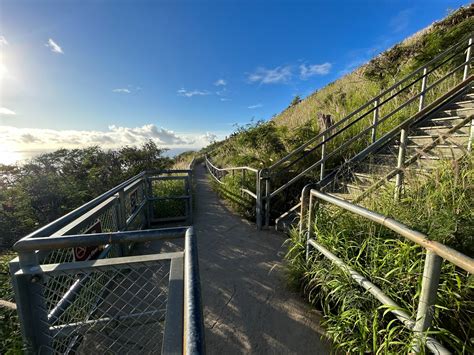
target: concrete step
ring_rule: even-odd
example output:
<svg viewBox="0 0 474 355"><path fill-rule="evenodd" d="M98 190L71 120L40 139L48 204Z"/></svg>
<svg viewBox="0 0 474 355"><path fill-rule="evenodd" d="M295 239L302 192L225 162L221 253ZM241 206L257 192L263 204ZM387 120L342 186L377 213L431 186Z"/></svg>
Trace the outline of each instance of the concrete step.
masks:
<svg viewBox="0 0 474 355"><path fill-rule="evenodd" d="M474 114L474 108L470 107L456 108L457 107L451 108L447 107L437 112L436 117L457 116L466 117L471 115Z"/></svg>
<svg viewBox="0 0 474 355"><path fill-rule="evenodd" d="M444 125L451 126L455 126L461 123L465 118L466 117L454 116L449 116L445 117L436 117L425 120L420 123L420 125L427 126L431 126L435 125L440 126ZM466 123L467 126L470 123Z"/></svg>
<svg viewBox="0 0 474 355"><path fill-rule="evenodd" d="M454 145L446 144L440 144L435 147L431 149L423 155L430 156L436 156L442 159L457 159L465 154L465 150L458 147ZM406 147L406 153L407 157L415 156L419 151L422 147L418 145L412 144L408 144ZM394 147L398 149L398 146L394 146Z"/></svg>
<svg viewBox="0 0 474 355"><path fill-rule="evenodd" d="M472 100L466 100L466 98L464 98L459 101L456 101L450 104L445 108L450 110L454 109L456 110L458 109L469 108L473 109L474 107L474 101Z"/></svg>
<svg viewBox="0 0 474 355"><path fill-rule="evenodd" d="M378 164L362 163L358 164L358 171L367 174L373 175L375 179L379 179L395 169L396 167L396 162L393 164ZM413 164L405 168L406 171L410 171L410 173L417 174L421 174L431 170L433 166L420 166Z"/></svg>
<svg viewBox="0 0 474 355"><path fill-rule="evenodd" d="M407 137L407 143L409 144L413 144L421 146L423 146L432 142L437 138L439 137L439 134L435 134L431 135L411 135ZM457 133L449 136L449 141L458 144L467 146L468 141L469 139L469 135L467 134L457 134Z"/></svg>
<svg viewBox="0 0 474 355"><path fill-rule="evenodd" d="M422 126L414 128L413 132L411 134L418 136L432 135L436 135L445 134L456 126L456 124L452 124L452 122L445 122L445 124L437 124L433 121L431 125L427 122L423 122ZM463 135L468 135L470 131L470 123L469 125L463 126L458 129L453 133Z"/></svg>

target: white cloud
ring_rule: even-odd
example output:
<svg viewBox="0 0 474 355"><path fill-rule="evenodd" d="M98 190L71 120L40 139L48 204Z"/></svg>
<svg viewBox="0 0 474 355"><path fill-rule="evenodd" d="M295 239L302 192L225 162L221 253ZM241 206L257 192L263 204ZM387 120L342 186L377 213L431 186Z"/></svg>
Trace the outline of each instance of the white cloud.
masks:
<svg viewBox="0 0 474 355"><path fill-rule="evenodd" d="M109 126L107 130L102 131L94 130L64 130L29 128L20 128L9 126L0 126L0 142L5 146L9 147L13 151L27 151L46 152L62 148L81 148L97 145L104 149L114 149L125 146L139 146L149 140L154 141L160 148L179 149L199 149L218 139L222 139L225 134L218 134L209 132L179 133L163 128L159 128L153 124L148 124L140 127L121 127L113 125Z"/></svg>
<svg viewBox="0 0 474 355"><path fill-rule="evenodd" d="M181 89L177 91L178 96L192 97L195 96L203 96L210 95L211 93L207 91L203 91L195 90L189 91L183 88L181 88Z"/></svg>
<svg viewBox="0 0 474 355"><path fill-rule="evenodd" d="M217 140L218 138L218 136L216 134L208 132L206 132L206 134L200 136L199 138L203 141L210 143Z"/></svg>
<svg viewBox="0 0 474 355"><path fill-rule="evenodd" d="M248 77L249 82L253 83L257 82L261 84L267 84L286 83L291 79L292 75L292 70L291 66L280 66L273 69L267 69L263 67L257 68L254 73L249 74Z"/></svg>
<svg viewBox="0 0 474 355"><path fill-rule="evenodd" d="M231 99L229 98L222 97L221 96L220 101L224 102L229 101L231 101Z"/></svg>
<svg viewBox="0 0 474 355"><path fill-rule="evenodd" d="M252 105L248 106L248 109L254 109L263 107L263 105L259 103L259 104Z"/></svg>
<svg viewBox="0 0 474 355"><path fill-rule="evenodd" d="M124 93L128 94L132 92L129 89L125 88L119 88L111 90L115 93Z"/></svg>
<svg viewBox="0 0 474 355"><path fill-rule="evenodd" d="M4 36L0 36L0 46L5 46L9 44L5 37Z"/></svg>
<svg viewBox="0 0 474 355"><path fill-rule="evenodd" d="M218 79L214 84L216 86L226 86L227 84L226 80L222 79Z"/></svg>
<svg viewBox="0 0 474 355"><path fill-rule="evenodd" d="M60 54L64 54L63 50L62 49L53 39L49 38L48 42L45 46L50 48L52 52Z"/></svg>
<svg viewBox="0 0 474 355"><path fill-rule="evenodd" d="M17 114L13 111L5 107L0 107L0 115L15 115Z"/></svg>
<svg viewBox="0 0 474 355"><path fill-rule="evenodd" d="M326 63L320 64L307 65L305 64L300 65L300 79L305 80L313 76L318 75L325 75L329 73L333 64L327 62Z"/></svg>

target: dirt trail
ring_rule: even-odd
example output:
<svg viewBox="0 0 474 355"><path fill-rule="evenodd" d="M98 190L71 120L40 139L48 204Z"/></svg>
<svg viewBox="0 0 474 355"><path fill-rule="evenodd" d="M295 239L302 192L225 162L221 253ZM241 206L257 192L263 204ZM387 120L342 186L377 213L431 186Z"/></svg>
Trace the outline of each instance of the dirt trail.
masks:
<svg viewBox="0 0 474 355"><path fill-rule="evenodd" d="M211 188L204 168L200 165L195 169L196 203L194 224L198 239L200 270L206 333L206 346L208 354L236 354L243 353L266 354L328 354L330 347L326 341L321 340L320 315L309 307L298 295L291 292L285 286L282 261L284 253L284 237L280 234L270 231L257 231L255 226L245 221L227 209Z"/></svg>

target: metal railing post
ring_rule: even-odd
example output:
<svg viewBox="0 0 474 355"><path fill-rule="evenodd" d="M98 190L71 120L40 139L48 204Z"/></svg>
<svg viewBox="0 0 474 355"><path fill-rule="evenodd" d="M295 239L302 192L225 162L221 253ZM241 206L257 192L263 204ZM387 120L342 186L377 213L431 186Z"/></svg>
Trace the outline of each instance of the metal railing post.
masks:
<svg viewBox="0 0 474 355"><path fill-rule="evenodd" d="M305 247L306 245L306 261L310 260L309 259L309 248L308 241L312 236L312 231L313 217L314 219L313 212L314 207L313 204L313 200L314 202L313 196L310 188L309 193L309 198L308 209L307 216L308 214L307 223L307 229Z"/></svg>
<svg viewBox="0 0 474 355"><path fill-rule="evenodd" d="M185 180L185 193L186 193L188 197L185 201L186 205L186 222L190 224L192 223L192 197L190 179L190 175L189 172Z"/></svg>
<svg viewBox="0 0 474 355"><path fill-rule="evenodd" d="M320 169L320 181L322 181L325 175L325 163L324 160L321 164ZM326 155L326 143L323 143L321 147L321 159L324 159ZM326 140L327 135L325 134L323 134L322 138L323 142Z"/></svg>
<svg viewBox="0 0 474 355"><path fill-rule="evenodd" d="M261 211L262 203L261 179L260 173L262 172L259 169L256 175L256 219L257 229L260 230L262 229L262 215Z"/></svg>
<svg viewBox="0 0 474 355"><path fill-rule="evenodd" d="M405 128L401 130L400 137L397 165L398 173L397 171L395 186L395 200L397 201L401 198L402 189L404 178L404 171L403 171L406 152L407 131Z"/></svg>
<svg viewBox="0 0 474 355"><path fill-rule="evenodd" d="M427 331L430 326L434 311L434 307L436 300L440 277L442 261L442 258L430 250L427 250L425 259L423 276L420 296L418 305L417 314L414 327L413 326L414 337L413 350L418 353L425 342L423 333Z"/></svg>
<svg viewBox="0 0 474 355"><path fill-rule="evenodd" d="M27 353L43 353L47 354L51 353L51 337L49 331L49 327L47 310L44 301L43 291L41 286L42 278L42 274L34 275L29 274L25 275L14 275L12 281L15 293L15 299L21 327L21 330L25 344ZM30 268L35 267L39 269L37 254L33 251L19 254L19 264L12 266L11 272L15 272L23 268Z"/></svg>
<svg viewBox="0 0 474 355"><path fill-rule="evenodd" d="M299 227L299 231L300 237L303 233L304 229L304 219L307 212L307 204L308 202L306 197L305 196L305 190L303 187L302 193L300 199L301 203L300 212Z"/></svg>
<svg viewBox="0 0 474 355"><path fill-rule="evenodd" d="M379 116L379 99L376 99L374 102L374 107L372 127L371 136L371 141L373 144L376 140L376 134Z"/></svg>
<svg viewBox="0 0 474 355"><path fill-rule="evenodd" d="M268 176L265 180L265 227L269 227L270 220L270 216L271 190L271 186L270 177Z"/></svg>
<svg viewBox="0 0 474 355"><path fill-rule="evenodd" d="M427 67L424 67L423 70L423 74L421 86L421 93L419 101L419 107L418 111L420 111L424 108L425 94L424 92L426 88L427 78Z"/></svg>
<svg viewBox="0 0 474 355"><path fill-rule="evenodd" d="M242 173L241 188L241 195L242 197L244 193L243 190L245 187L246 171L245 169L242 169Z"/></svg>
<svg viewBox="0 0 474 355"><path fill-rule="evenodd" d="M473 42L473 37L469 38L468 43L469 46L467 50L466 57L466 64L464 68L463 79L464 80L466 80L468 76L470 64L471 54L471 50ZM467 148L470 153L472 150L472 146L474 138L474 119L471 121L469 137L468 146Z"/></svg>
<svg viewBox="0 0 474 355"><path fill-rule="evenodd" d="M466 80L468 76L470 63L471 54L471 50L473 42L473 37L470 37L468 41L468 47L466 53L466 63L464 69L463 76L463 80Z"/></svg>
<svg viewBox="0 0 474 355"><path fill-rule="evenodd" d="M127 229L126 222L127 217L126 216L125 197L125 193L124 189L120 189L118 193L119 199L118 207L119 211L118 216L119 217L118 222L118 229L119 231L123 231ZM120 255L123 256L127 255L127 246L121 243L118 247Z"/></svg>

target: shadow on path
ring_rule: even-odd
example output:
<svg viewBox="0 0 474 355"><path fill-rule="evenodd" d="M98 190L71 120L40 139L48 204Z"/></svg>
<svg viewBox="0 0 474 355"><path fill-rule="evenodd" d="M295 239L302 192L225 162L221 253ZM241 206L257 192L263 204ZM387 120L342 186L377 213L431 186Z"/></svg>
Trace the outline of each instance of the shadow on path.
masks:
<svg viewBox="0 0 474 355"><path fill-rule="evenodd" d="M274 353L283 354L329 354L329 343L321 339L320 315L309 307L298 295L291 292L285 286L282 261L284 253L283 235L270 231L257 231L255 226L235 215L226 208L211 188L204 168L200 164L195 169L196 201L194 224L198 236L199 258L206 333L206 347L209 354L255 353L262 354Z"/></svg>

